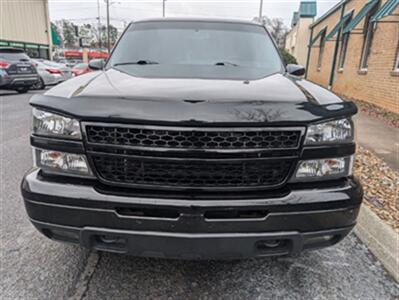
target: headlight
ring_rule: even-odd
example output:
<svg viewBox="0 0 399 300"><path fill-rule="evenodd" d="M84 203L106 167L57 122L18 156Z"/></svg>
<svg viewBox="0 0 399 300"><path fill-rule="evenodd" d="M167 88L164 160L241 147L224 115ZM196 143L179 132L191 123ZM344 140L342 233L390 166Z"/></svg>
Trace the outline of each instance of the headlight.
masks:
<svg viewBox="0 0 399 300"><path fill-rule="evenodd" d="M296 172L293 179L291 181L297 182L300 181L309 181L330 179L334 179L348 176L352 174L353 156L347 156L349 157L332 158L326 159L322 159L304 160L299 162Z"/></svg>
<svg viewBox="0 0 399 300"><path fill-rule="evenodd" d="M34 158L36 166L42 169L51 173L66 175L70 174L73 175L77 175L87 177L93 177L92 173L89 166L85 155L81 154L75 154L49 150L34 149Z"/></svg>
<svg viewBox="0 0 399 300"><path fill-rule="evenodd" d="M78 120L66 117L60 115L45 111L39 109L33 108L33 133L38 135L49 136L72 139L81 139L82 136L81 133L79 122Z"/></svg>
<svg viewBox="0 0 399 300"><path fill-rule="evenodd" d="M352 142L354 138L354 134L353 123L351 119L340 119L317 124L310 125L308 128L306 137L305 144L312 144L335 143L341 143Z"/></svg>

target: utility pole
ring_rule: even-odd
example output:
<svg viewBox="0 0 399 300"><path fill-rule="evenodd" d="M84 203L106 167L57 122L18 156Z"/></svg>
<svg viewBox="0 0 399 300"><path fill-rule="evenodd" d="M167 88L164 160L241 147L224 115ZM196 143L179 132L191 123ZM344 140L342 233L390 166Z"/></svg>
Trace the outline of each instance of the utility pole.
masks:
<svg viewBox="0 0 399 300"><path fill-rule="evenodd" d="M100 4L100 0L97 0L98 19L98 40L100 50L102 46L101 37L101 21Z"/></svg>
<svg viewBox="0 0 399 300"><path fill-rule="evenodd" d="M166 0L163 0L163 17L165 17L165 10L166 6L165 8L166 4Z"/></svg>
<svg viewBox="0 0 399 300"><path fill-rule="evenodd" d="M263 0L260 0L259 16L259 22L262 22L263 10Z"/></svg>
<svg viewBox="0 0 399 300"><path fill-rule="evenodd" d="M108 53L110 53L111 48L110 31L110 21L109 6L110 8L109 0L106 0L107 10L107 43Z"/></svg>

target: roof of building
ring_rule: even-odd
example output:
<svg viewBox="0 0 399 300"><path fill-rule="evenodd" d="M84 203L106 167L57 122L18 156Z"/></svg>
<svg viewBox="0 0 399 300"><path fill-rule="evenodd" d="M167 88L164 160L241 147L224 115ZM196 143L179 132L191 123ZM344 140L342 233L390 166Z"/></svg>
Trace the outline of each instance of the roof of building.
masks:
<svg viewBox="0 0 399 300"><path fill-rule="evenodd" d="M317 14L317 5L315 0L305 0L300 2L299 13L300 17L315 17Z"/></svg>

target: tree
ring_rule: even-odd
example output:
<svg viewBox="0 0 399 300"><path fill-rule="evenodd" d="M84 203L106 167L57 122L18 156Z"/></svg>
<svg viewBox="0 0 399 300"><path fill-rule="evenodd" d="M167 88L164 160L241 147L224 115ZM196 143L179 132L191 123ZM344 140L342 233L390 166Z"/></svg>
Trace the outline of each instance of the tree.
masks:
<svg viewBox="0 0 399 300"><path fill-rule="evenodd" d="M75 34L75 29L74 24L68 21L64 20L62 20L62 29L64 44L65 47L76 47L77 43L77 38Z"/></svg>
<svg viewBox="0 0 399 300"><path fill-rule="evenodd" d="M118 37L118 32L117 28L110 24L110 39L111 47L115 44ZM108 34L107 28L104 24L102 27L101 25L101 41L103 46L106 46L108 42L107 39L107 32Z"/></svg>
<svg viewBox="0 0 399 300"><path fill-rule="evenodd" d="M276 43L279 48L283 48L285 43L286 36L288 32L288 28L284 24L283 20L279 18L276 18L270 19L264 15L260 21L258 17L253 20L264 25L268 30L276 42Z"/></svg>
<svg viewBox="0 0 399 300"><path fill-rule="evenodd" d="M79 27L79 36L80 38L84 38L92 47L96 47L98 41L96 33L96 30L93 28L96 27L91 25L91 24L84 24L80 26Z"/></svg>
<svg viewBox="0 0 399 300"><path fill-rule="evenodd" d="M269 24L266 24L267 27L271 34L275 40L279 48L283 48L285 44L285 40L288 32L288 28L283 23L282 19L274 18L269 21Z"/></svg>
<svg viewBox="0 0 399 300"><path fill-rule="evenodd" d="M283 61L285 65L290 64L297 64L297 61L295 57L289 53L288 52L286 49L280 48L280 50L279 50L282 57Z"/></svg>
<svg viewBox="0 0 399 300"><path fill-rule="evenodd" d="M103 45L102 42L103 25L100 25L100 29L97 24L91 26L91 32L93 36L92 45L93 48L102 48Z"/></svg>

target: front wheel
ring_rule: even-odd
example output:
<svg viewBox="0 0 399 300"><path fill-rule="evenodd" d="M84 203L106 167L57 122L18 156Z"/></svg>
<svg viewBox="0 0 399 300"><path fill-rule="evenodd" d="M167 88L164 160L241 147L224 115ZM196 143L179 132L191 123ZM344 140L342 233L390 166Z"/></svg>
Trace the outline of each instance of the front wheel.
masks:
<svg viewBox="0 0 399 300"><path fill-rule="evenodd" d="M28 92L29 88L30 87L19 87L21 88L17 88L16 91L21 94Z"/></svg>

